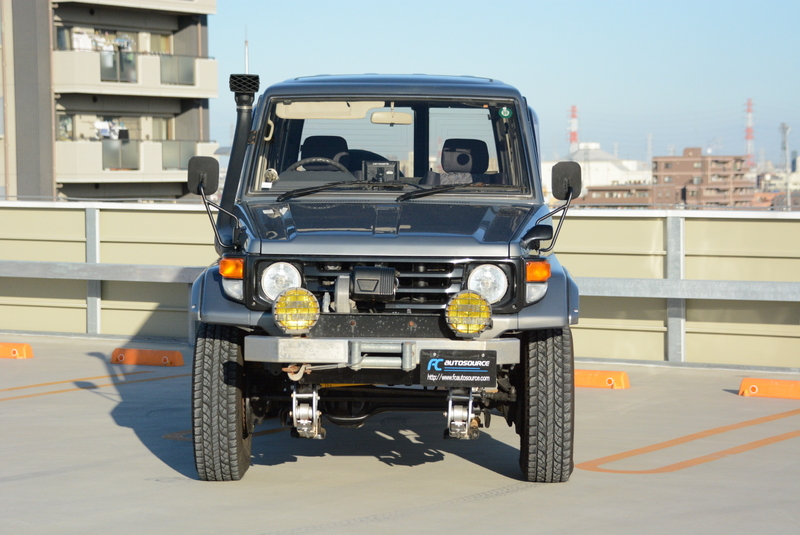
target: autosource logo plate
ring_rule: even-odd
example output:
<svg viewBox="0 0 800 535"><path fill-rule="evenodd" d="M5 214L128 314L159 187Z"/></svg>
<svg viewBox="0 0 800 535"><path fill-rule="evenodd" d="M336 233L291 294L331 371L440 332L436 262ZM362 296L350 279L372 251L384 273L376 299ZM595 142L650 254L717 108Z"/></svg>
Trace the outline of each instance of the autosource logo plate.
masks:
<svg viewBox="0 0 800 535"><path fill-rule="evenodd" d="M492 388L496 386L496 351L431 350L421 350L420 355L420 384L424 386L463 387L485 387Z"/></svg>

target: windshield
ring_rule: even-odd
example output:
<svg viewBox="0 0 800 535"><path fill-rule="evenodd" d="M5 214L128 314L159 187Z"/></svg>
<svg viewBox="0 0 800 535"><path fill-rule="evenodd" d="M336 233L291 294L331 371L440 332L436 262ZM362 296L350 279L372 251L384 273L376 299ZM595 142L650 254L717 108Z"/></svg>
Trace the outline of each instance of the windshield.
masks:
<svg viewBox="0 0 800 535"><path fill-rule="evenodd" d="M516 194L527 192L527 180L523 173L521 146L517 110L513 102L405 100L370 100L329 101L313 100L272 101L261 146L257 148L256 172L250 193L282 194L284 199L304 195L341 190L387 192L415 191L432 188L441 193L487 191Z"/></svg>

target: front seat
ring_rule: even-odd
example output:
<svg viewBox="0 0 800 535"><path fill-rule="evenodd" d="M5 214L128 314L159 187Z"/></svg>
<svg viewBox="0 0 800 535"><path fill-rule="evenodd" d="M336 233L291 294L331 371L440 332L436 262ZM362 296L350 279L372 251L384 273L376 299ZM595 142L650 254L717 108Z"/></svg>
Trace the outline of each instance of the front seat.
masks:
<svg viewBox="0 0 800 535"><path fill-rule="evenodd" d="M335 161L347 167L348 165L349 155L347 143L345 139L339 136L328 136L318 135L307 137L301 147L301 159L313 157L324 157ZM338 170L337 168L325 163L312 163L302 166L309 171L334 171Z"/></svg>
<svg viewBox="0 0 800 535"><path fill-rule="evenodd" d="M475 182L482 182L489 165L489 158L488 147L484 141L473 139L460 139L454 138L445 140L442 151L441 164L444 173L433 173L426 177L425 183L433 185L440 184L467 184Z"/></svg>

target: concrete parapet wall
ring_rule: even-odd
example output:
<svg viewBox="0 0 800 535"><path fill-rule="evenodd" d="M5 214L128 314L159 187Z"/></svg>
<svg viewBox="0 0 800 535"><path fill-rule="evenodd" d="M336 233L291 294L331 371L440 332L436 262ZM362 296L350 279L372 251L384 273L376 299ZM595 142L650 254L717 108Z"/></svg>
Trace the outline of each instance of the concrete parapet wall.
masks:
<svg viewBox="0 0 800 535"><path fill-rule="evenodd" d="M700 212L649 210L574 210L569 214L555 251L581 287L581 320L574 328L576 355L581 357L800 368L800 214L745 212ZM0 202L0 330L140 336L187 337L189 326L187 312L189 284L200 268L216 260L212 232L202 205L165 204Z"/></svg>

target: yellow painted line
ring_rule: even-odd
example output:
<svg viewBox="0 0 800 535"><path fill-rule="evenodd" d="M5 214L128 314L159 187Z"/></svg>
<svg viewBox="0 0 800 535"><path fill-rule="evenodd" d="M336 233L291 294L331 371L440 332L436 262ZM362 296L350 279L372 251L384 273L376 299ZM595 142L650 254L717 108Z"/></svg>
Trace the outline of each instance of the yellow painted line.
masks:
<svg viewBox="0 0 800 535"><path fill-rule="evenodd" d="M67 383L73 383L79 381L85 381L111 378L132 375L148 373L154 373L151 371L140 371L136 372L132 372L113 375L108 375L91 377L59 381L44 383L22 386L0 389L0 392L19 390L24 389L41 387Z"/></svg>
<svg viewBox="0 0 800 535"><path fill-rule="evenodd" d="M748 451L793 438L800 437L800 430L778 435L689 460L650 470L617 470L601 468L602 465L672 447L716 435L739 429L793 416L800 415L800 408L790 411L708 430L652 445L578 464L576 468L590 471L625 474L651 474L672 472Z"/></svg>
<svg viewBox="0 0 800 535"><path fill-rule="evenodd" d="M279 432L286 431L292 429L289 427L282 427L278 428L260 431L253 433L253 436L260 436L278 433Z"/></svg>
<svg viewBox="0 0 800 535"><path fill-rule="evenodd" d="M184 441L192 441L191 435L193 430L186 430L166 434L161 437L169 440ZM260 436L278 433L292 429L289 427L282 427L278 428L260 431L253 433L253 436Z"/></svg>
<svg viewBox="0 0 800 535"><path fill-rule="evenodd" d="M73 388L26 395L4 398L0 398L0 402L34 397L71 392L82 390L87 390L113 386L123 386L128 384L145 382L177 378L188 377L192 374L182 374L169 376L144 379L139 379L120 382L96 385L89 385Z"/></svg>

